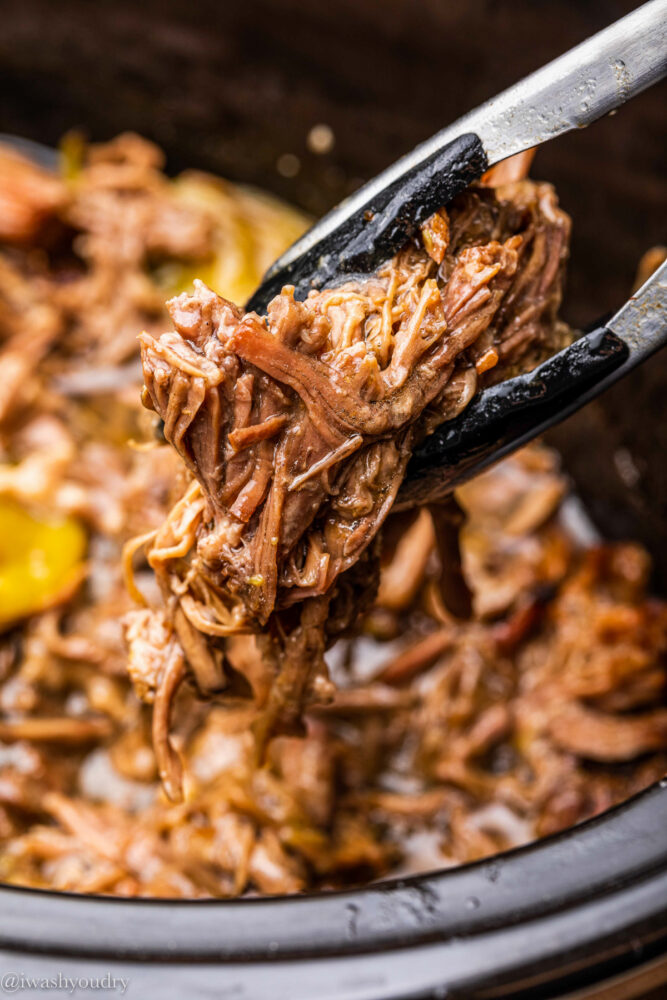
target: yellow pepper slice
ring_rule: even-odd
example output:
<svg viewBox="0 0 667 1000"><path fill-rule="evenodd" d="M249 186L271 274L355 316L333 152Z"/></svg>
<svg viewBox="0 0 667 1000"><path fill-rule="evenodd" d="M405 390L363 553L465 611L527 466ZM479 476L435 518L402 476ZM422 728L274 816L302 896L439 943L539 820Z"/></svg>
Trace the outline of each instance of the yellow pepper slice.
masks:
<svg viewBox="0 0 667 1000"><path fill-rule="evenodd" d="M79 177L82 171L86 152L86 141L82 133L77 130L69 130L62 138L59 144L60 170L62 177L69 183L75 182Z"/></svg>
<svg viewBox="0 0 667 1000"><path fill-rule="evenodd" d="M0 629L22 618L40 611L67 598L81 581L86 547L86 534L79 522L70 517L36 516L12 500L0 499Z"/></svg>

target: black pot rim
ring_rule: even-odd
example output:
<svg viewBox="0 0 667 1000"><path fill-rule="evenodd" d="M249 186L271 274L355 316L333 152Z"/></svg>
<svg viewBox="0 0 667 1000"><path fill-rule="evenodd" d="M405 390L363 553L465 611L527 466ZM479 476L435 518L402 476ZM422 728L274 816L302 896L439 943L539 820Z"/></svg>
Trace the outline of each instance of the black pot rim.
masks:
<svg viewBox="0 0 667 1000"><path fill-rule="evenodd" d="M157 900L86 896L9 886L0 888L0 947L15 952L98 962L218 968L235 966L246 983L268 962L289 972L294 983L312 967L336 967L336 959L360 960L366 972L379 961L398 989L407 965L414 986L427 992L377 993L381 996L437 995L444 985L451 996L522 996L523 984L529 983L529 997L547 996L540 983L566 982L568 976L600 976L635 967L667 951L667 779L611 810L560 834L473 864L408 879L395 879L359 890L311 895L232 900ZM505 980L513 983L511 994L499 992ZM331 996L365 995L338 990Z"/></svg>

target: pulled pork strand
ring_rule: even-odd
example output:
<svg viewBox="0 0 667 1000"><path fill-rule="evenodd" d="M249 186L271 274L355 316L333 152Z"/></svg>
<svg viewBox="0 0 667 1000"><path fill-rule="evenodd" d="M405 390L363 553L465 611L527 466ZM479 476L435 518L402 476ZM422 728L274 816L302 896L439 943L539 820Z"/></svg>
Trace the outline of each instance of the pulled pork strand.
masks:
<svg viewBox="0 0 667 1000"><path fill-rule="evenodd" d="M211 694L216 674L201 668L202 656L224 664L226 637L243 632L266 634L263 652L273 679L257 731L260 753L271 735L300 733L303 711L309 704L332 697L323 653L334 636L349 626L372 597L372 570L357 578L354 600L342 601L346 578L362 558L368 567L376 560L372 543L392 507L414 445L437 424L461 412L480 386L531 366L562 345L568 333L557 317L570 227L550 185L519 181L495 187L476 185L425 223L420 245L408 245L372 276L311 294L301 303L288 286L269 304L266 318L243 312L197 280L192 294L181 294L167 303L175 331L140 337L145 386L142 400L164 420L164 433L195 479L146 550L193 678L203 694ZM459 616L470 612L460 574L443 566L442 597ZM459 547L442 537L440 548L456 555ZM142 631L134 620L130 638Z"/></svg>

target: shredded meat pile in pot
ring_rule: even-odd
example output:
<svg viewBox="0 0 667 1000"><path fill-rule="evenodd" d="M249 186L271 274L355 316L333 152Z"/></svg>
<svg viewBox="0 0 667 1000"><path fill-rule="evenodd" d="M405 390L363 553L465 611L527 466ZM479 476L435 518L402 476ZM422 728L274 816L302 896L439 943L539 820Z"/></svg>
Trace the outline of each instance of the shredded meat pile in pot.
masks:
<svg viewBox="0 0 667 1000"><path fill-rule="evenodd" d="M411 450L433 425L458 413L481 386L535 364L570 336L557 317L569 225L549 186L497 174L430 219L420 237L371 278L315 294L299 304L286 289L264 319L243 313L209 288L240 301L303 222L264 197L195 174L169 182L154 146L127 135L99 148L66 143L66 176L50 175L10 153L0 153L0 875L8 882L86 892L191 897L290 892L358 884L394 873L426 870L479 858L579 822L663 776L667 756L666 605L647 595L648 556L635 545L605 546L576 529L577 509L553 452L533 446L463 488L452 505L388 515ZM165 445L155 415L140 407L140 331L147 400L164 421ZM131 595L120 570L123 545ZM162 303L170 292L171 331Z"/></svg>

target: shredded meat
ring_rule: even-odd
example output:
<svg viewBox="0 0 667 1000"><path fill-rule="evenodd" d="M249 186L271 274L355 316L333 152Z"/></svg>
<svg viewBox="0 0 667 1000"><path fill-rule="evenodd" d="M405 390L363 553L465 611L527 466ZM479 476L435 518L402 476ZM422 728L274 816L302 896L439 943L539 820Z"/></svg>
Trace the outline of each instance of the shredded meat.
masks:
<svg viewBox="0 0 667 1000"><path fill-rule="evenodd" d="M567 226L548 187L521 180L524 164L507 164L427 223L423 239L368 282L297 305L285 294L267 320L246 319L205 290L177 301L174 314L194 326L172 334L158 360L165 406L174 390L190 403L171 415L189 471L140 401L139 331L155 352L169 321L162 302L200 278L240 302L304 221L268 199L203 176L165 178L158 149L126 135L99 148L65 143L66 177L49 174L8 153L0 211L0 820L0 878L13 884L124 896L218 897L350 887L393 874L414 873L483 857L584 820L664 776L667 609L648 593L649 556L635 545L601 545L572 533L567 485L552 451L534 445L457 491L456 505L388 515L378 535L382 491L399 474L404 451L435 421L464 407L480 386L535 362L566 336L555 317ZM234 554L265 553L261 525L276 472L275 455L293 428L306 432L312 448L282 480L280 531L273 602L232 570ZM522 245L494 252L517 257L513 277L499 272L445 322L429 281L454 304L452 277L467 250L473 260L517 237ZM425 409L428 363L484 306L505 277L510 283L489 325L435 375L447 385ZM198 328L201 300L233 319L225 349L213 329ZM361 558L347 569L343 537L326 527L339 517ZM242 355L248 346L267 365L287 356L289 382ZM423 304L427 342L409 324ZM553 296L533 297L551 273ZM357 434L362 438L355 452L335 452ZM316 418L333 394L333 418ZM319 503L306 518L304 493Z"/></svg>
<svg viewBox="0 0 667 1000"><path fill-rule="evenodd" d="M436 424L461 412L481 384L532 364L561 344L567 333L557 317L570 223L548 185L520 181L498 188L477 186L426 222L422 246L408 246L373 276L296 300L288 287L270 303L266 318L244 313L198 281L193 295L183 294L168 303L175 332L141 336L145 403L163 418L165 434L196 480L150 544L148 555L174 619L180 616L224 653L225 636L262 629L273 641L266 653L276 660L274 687L268 697L264 736L297 732L303 709L312 701L330 695L323 655L335 629L350 626L350 617L336 613L340 590L358 560L373 561L372 543L390 511L414 444ZM471 610L462 577L456 577L457 547L450 513L433 518L443 571L440 589L451 610L463 617ZM190 665L203 694L223 686L223 667L203 673L193 661ZM367 577L358 593L370 593Z"/></svg>

